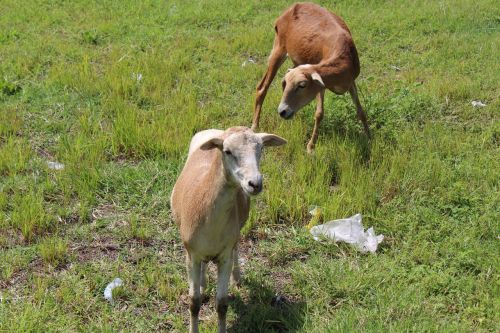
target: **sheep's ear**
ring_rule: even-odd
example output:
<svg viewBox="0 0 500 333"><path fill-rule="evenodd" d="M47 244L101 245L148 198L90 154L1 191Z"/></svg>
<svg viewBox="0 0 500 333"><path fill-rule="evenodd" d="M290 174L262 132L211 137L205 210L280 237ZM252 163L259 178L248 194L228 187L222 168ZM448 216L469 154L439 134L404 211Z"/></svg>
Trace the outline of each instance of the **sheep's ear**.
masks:
<svg viewBox="0 0 500 333"><path fill-rule="evenodd" d="M219 138L211 138L200 146L200 149L203 150L209 150L215 148L222 149L223 147L223 140Z"/></svg>
<svg viewBox="0 0 500 333"><path fill-rule="evenodd" d="M259 133L256 135L260 137L262 141L264 146L268 147L273 146L279 146L283 145L287 143L287 140L284 139L278 136L273 134L263 133Z"/></svg>
<svg viewBox="0 0 500 333"><path fill-rule="evenodd" d="M319 85L323 88L325 87L324 83L321 77L317 72L313 72L311 75L311 79L314 80L312 81Z"/></svg>

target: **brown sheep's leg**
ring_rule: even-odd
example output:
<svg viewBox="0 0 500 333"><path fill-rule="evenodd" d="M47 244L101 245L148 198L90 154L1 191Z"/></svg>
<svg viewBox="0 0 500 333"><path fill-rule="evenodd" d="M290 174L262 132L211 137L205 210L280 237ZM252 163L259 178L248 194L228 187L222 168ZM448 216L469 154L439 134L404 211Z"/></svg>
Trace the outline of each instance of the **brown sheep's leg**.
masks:
<svg viewBox="0 0 500 333"><path fill-rule="evenodd" d="M280 44L278 40L278 36L276 36L274 42L273 48L271 52L269 59L267 71L261 81L257 87L256 92L256 97L254 109L254 113L252 125L252 130L256 130L259 125L260 115L263 102L267 93L267 91L277 72L279 68L283 63L286 58L286 51Z"/></svg>
<svg viewBox="0 0 500 333"><path fill-rule="evenodd" d="M312 136L307 146L307 152L310 154L314 151L315 145L317 141L319 128L320 123L323 118L324 114L324 95L325 91L323 88L318 94L316 97L317 103L317 105L315 115L315 122L313 130Z"/></svg>
<svg viewBox="0 0 500 333"><path fill-rule="evenodd" d="M359 100L356 85L353 81L353 83L349 91L352 99L356 107L357 111L357 115L359 119L362 123L364 127L365 132L369 139L371 136L370 131L367 119L365 112L364 112Z"/></svg>

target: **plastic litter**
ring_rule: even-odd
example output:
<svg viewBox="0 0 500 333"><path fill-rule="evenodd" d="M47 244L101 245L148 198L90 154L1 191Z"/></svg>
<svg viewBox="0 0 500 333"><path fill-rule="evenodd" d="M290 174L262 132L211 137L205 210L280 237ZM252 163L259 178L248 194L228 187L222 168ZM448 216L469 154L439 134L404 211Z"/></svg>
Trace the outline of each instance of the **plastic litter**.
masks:
<svg viewBox="0 0 500 333"><path fill-rule="evenodd" d="M277 295L273 297L271 301L271 305L274 307L282 307L288 304L290 304L290 302L286 296L282 295Z"/></svg>
<svg viewBox="0 0 500 333"><path fill-rule="evenodd" d="M471 103L473 107L478 107L476 108L484 107L487 105L482 102L478 100L479 101L472 101Z"/></svg>
<svg viewBox="0 0 500 333"><path fill-rule="evenodd" d="M47 164L49 169L60 170L64 169L65 165L61 163L57 162L48 161Z"/></svg>
<svg viewBox="0 0 500 333"><path fill-rule="evenodd" d="M137 73L133 72L132 75L132 79L137 81L138 82L142 81L143 76L142 73Z"/></svg>
<svg viewBox="0 0 500 333"><path fill-rule="evenodd" d="M309 211L310 212L308 213L314 217L318 217L322 215L322 208L318 206L311 206Z"/></svg>
<svg viewBox="0 0 500 333"><path fill-rule="evenodd" d="M123 282L120 278L115 278L112 282L107 285L104 291L104 298L107 300L112 304L114 304L113 295L112 290L117 287L122 286Z"/></svg>
<svg viewBox="0 0 500 333"><path fill-rule="evenodd" d="M241 66L244 67L248 64L256 64L256 61L255 60L251 55L248 59L243 62Z"/></svg>
<svg viewBox="0 0 500 333"><path fill-rule="evenodd" d="M309 230L316 225L318 225L322 218L322 208L318 206L313 206L309 207L309 213L312 217L309 223L306 227Z"/></svg>
<svg viewBox="0 0 500 333"><path fill-rule="evenodd" d="M368 252L375 253L379 244L384 240L384 234L376 235L374 229L372 227L365 231L361 222L362 218L360 213L345 219L334 220L321 225L313 226L310 231L316 241L323 237L328 238L338 242L340 241L355 245L361 252Z"/></svg>

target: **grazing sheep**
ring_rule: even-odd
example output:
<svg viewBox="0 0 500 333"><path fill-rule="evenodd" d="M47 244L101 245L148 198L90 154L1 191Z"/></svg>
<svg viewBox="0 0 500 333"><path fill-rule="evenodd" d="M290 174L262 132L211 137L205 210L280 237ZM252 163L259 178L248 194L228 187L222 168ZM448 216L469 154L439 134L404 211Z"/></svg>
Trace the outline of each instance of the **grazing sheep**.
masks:
<svg viewBox="0 0 500 333"><path fill-rule="evenodd" d="M318 136L318 128L324 113L324 93L326 88L337 94L343 94L348 90L357 109L357 114L362 123L368 138L370 133L366 116L359 101L355 80L360 72L360 65L356 48L348 28L344 21L338 16L316 4L308 3L297 3L286 10L275 22L275 38L266 73L257 88L252 129L256 130L259 124L261 108L268 89L278 70L288 55L296 67L288 71L282 83L283 95L278 110L279 115L285 119L289 119L301 108L310 102L316 97L317 103L313 133L307 147L309 153L313 152Z"/></svg>
<svg viewBox="0 0 500 333"><path fill-rule="evenodd" d="M256 195L262 191L262 176L259 170L259 164L263 146L277 146L285 144L287 141L275 135L264 133L256 133L245 127L232 127L225 131L217 130L208 130L197 133L192 139L186 163L173 189L171 200L172 216L180 228L180 235L186 249L186 261L189 285L190 305L190 333L198 332L198 316L201 304L201 295L206 287L205 266L208 261L216 261L218 269L216 305L218 316L218 332L226 332L226 315L228 304L228 288L231 272L233 270L233 280L238 284L240 277L238 262L237 244L241 229L248 217L250 204L250 196Z"/></svg>

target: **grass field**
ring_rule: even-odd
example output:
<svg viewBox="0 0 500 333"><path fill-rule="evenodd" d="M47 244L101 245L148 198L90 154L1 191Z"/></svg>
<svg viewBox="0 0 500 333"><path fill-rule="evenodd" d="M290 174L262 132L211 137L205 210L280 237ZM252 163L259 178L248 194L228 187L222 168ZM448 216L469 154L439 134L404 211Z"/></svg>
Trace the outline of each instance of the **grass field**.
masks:
<svg viewBox="0 0 500 333"><path fill-rule="evenodd" d="M494 332L500 331L499 235L500 207L500 8L497 1L373 1L318 1L346 19L357 45L362 69L357 84L375 136L367 142L349 96L326 95L325 112L316 153L310 157L304 150L313 126L314 103L301 110L292 121L282 121L276 111L281 92L280 79L291 63L287 60L268 93L260 128L289 139L286 147L267 151L262 162L265 190L256 200L242 240L244 285L234 290L229 312L229 328L236 332ZM274 19L291 3L284 1L129 1L1 0L0 13L0 332L49 332L186 331L188 300L182 245L169 214L169 193L183 164L191 136L198 130L251 124L255 88L265 70L268 53L272 48ZM325 221L362 213L366 225L387 236L376 255L363 254L347 245L313 241L305 227L310 221L308 206L322 206ZM215 331L217 318L214 307L214 271L209 286L212 297L201 311L202 332ZM125 286L115 291L116 305L109 305L101 296L106 285L117 276L123 279ZM64 163L62 171L49 168L47 161ZM474 109L471 101L480 100L488 106ZM251 55L257 62L242 65Z"/></svg>

